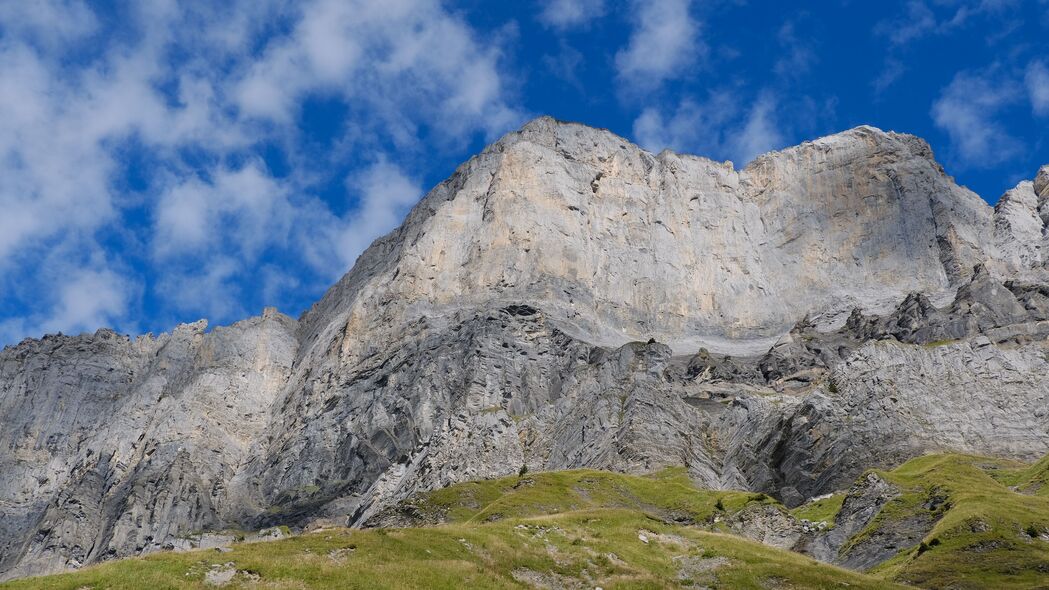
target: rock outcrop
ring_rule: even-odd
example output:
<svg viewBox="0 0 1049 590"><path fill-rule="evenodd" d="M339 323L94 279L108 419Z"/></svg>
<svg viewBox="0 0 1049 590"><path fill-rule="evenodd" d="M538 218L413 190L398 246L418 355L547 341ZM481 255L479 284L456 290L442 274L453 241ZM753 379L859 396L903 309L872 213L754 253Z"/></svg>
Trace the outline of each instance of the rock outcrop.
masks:
<svg viewBox="0 0 1049 590"><path fill-rule="evenodd" d="M226 514L240 501L227 488L270 418L270 406L287 380L295 350L294 320L269 310L264 316L206 332L206 321L186 325L158 338L143 336L133 340L106 330L79 337L53 336L27 341L0 352L0 568L10 577L74 567L111 557L176 546L190 532L221 528Z"/></svg>
<svg viewBox="0 0 1049 590"><path fill-rule="evenodd" d="M209 332L198 322L165 336L131 339L111 333L30 340L0 352L0 577L32 574L168 547L194 531L332 522L356 524L414 491L519 471L587 467L637 472L681 464L703 486L767 491L790 505L847 485L866 468L891 464L929 450L954 450L1030 459L1049 451L1049 385L1046 381L1049 289L1044 259L1049 167L1009 192L995 210L946 175L921 139L863 127L760 157L745 168L669 152L651 154L606 131L541 118L496 142L424 197L399 229L372 244L349 273L297 322L274 312Z"/></svg>

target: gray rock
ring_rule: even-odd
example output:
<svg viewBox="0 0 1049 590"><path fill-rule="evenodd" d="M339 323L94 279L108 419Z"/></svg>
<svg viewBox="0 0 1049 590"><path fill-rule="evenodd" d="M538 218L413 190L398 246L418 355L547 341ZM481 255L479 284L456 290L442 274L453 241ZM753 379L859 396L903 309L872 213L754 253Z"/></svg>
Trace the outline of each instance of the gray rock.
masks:
<svg viewBox="0 0 1049 590"><path fill-rule="evenodd" d="M269 311L266 315L205 333L206 321L182 326L167 336L130 339L105 330L84 337L51 336L21 343L0 353L0 487L0 567L10 577L74 567L106 558L180 546L189 532L223 528L222 514L241 500L229 495L228 484L268 420L271 402L286 381L295 348L294 320Z"/></svg>
<svg viewBox="0 0 1049 590"><path fill-rule="evenodd" d="M1039 200L1039 208L1043 205L1046 199L1049 199L1049 163L1040 168L1033 183L1033 188Z"/></svg>
<svg viewBox="0 0 1049 590"><path fill-rule="evenodd" d="M760 157L745 168L665 151L655 156L606 131L540 118L488 147L425 197L397 230L373 243L348 273L296 322L273 311L209 333L204 322L180 327L168 335L130 339L110 332L29 340L0 352L0 578L47 572L159 549L192 546L190 532L361 523L417 490L529 470L587 467L636 472L684 464L695 481L708 487L749 489L773 494L790 504L848 485L867 467L886 467L925 451L949 449L1027 459L1049 451L1046 343L1049 300L1044 261L1045 168L1034 183L1021 183L995 211L945 174L921 139L863 127Z"/></svg>
<svg viewBox="0 0 1049 590"><path fill-rule="evenodd" d="M867 555L873 547L870 543L865 543L862 549L851 552L846 556L842 556L839 552L848 540L862 531L875 517L887 503L900 495L899 489L876 474L870 472L850 488L835 519L835 527L814 537L795 548L822 561L836 563L843 563L850 560L857 566L868 566L893 556L898 549L875 556Z"/></svg>

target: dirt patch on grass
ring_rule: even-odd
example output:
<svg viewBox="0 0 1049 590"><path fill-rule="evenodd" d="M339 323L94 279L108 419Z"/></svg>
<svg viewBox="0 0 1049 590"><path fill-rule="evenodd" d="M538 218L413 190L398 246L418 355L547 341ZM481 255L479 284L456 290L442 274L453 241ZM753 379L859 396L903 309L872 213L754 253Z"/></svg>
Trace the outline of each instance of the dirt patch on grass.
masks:
<svg viewBox="0 0 1049 590"><path fill-rule="evenodd" d="M514 580L520 583L525 584L533 588L537 588L553 590L566 589L580 589L585 586L578 580L552 572L540 572L526 568L516 568L511 573Z"/></svg>
<svg viewBox="0 0 1049 590"><path fill-rule="evenodd" d="M730 560L724 557L678 556L672 559L677 568L677 580L684 586L690 588L707 588L717 583L717 570L729 564Z"/></svg>

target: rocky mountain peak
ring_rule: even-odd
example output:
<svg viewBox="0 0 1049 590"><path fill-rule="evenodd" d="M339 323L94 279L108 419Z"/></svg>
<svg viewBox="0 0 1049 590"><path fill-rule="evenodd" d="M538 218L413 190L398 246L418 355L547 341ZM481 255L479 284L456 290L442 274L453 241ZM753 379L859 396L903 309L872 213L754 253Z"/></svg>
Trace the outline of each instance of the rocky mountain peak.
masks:
<svg viewBox="0 0 1049 590"><path fill-rule="evenodd" d="M611 344L653 337L683 352L706 344L713 349L756 350L771 343L807 312L833 319L857 306L881 310L911 292L945 292L960 283L985 256L980 238L993 223L991 210L978 196L953 184L935 161L927 144L918 138L865 126L762 156L739 172L730 164L667 152L655 156L608 131L542 117L500 139L427 195L399 229L374 243L350 273L304 317L305 343L319 338L319 349L339 348L347 359L369 354L352 336L372 323L399 323L423 317L440 323L465 310L494 303L538 305L565 330L593 342Z"/></svg>
<svg viewBox="0 0 1049 590"><path fill-rule="evenodd" d="M165 334L131 340L109 332L24 342L0 355L0 575L22 575L88 564L108 557L190 546L188 531L360 523L410 493L462 481L534 470L586 467L641 473L676 464L702 485L763 491L795 504L845 485L861 472L937 448L1031 459L1049 450L1046 338L1049 333L1049 291L1044 258L1046 167L993 208L945 174L921 139L864 126L758 157L744 168L668 151L654 155L608 131L542 117L490 145L426 195L398 229L372 243L346 275L297 321L274 311L211 331L203 320Z"/></svg>
<svg viewBox="0 0 1049 590"><path fill-rule="evenodd" d="M1039 170L1034 181L1033 188L1042 203L1045 199L1049 198L1049 164L1042 166Z"/></svg>

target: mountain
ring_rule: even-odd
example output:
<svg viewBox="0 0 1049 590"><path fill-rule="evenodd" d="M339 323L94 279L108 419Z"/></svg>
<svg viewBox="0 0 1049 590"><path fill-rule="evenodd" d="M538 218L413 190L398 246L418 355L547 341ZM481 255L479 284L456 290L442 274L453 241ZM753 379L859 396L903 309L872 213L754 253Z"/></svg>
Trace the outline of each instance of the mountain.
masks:
<svg viewBox="0 0 1049 590"><path fill-rule="evenodd" d="M766 494L696 489L682 468L670 468L641 477L586 469L533 473L459 484L416 494L379 512L363 531L329 526L287 537L285 529L270 529L254 535L239 531L225 531L197 538L213 548L187 552L158 552L144 558L116 560L71 573L0 583L3 590L170 587L450 588L655 588L908 588L1001 589L1043 587L1049 569L1049 456L1031 466L983 457L938 454L919 457L892 471L868 471L846 490L789 511ZM857 568L878 563L864 575L841 567ZM800 554L838 563L837 567Z"/></svg>
<svg viewBox="0 0 1049 590"><path fill-rule="evenodd" d="M944 174L925 141L865 126L760 157L744 168L665 151L655 156L605 130L540 118L486 148L423 198L399 229L373 243L349 272L297 321L268 308L260 317L209 330L205 321L178 327L171 334L130 338L105 330L78 336L52 335L5 348L0 360L0 576L15 577L73 568L111 558L195 546L192 533L230 529L361 525L410 495L469 480L583 467L633 474L680 466L699 487L768 493L790 508L847 487L868 468L890 468L926 452L951 451L1033 462L1049 452L1047 220L1049 216L1049 165L1002 197L994 208Z"/></svg>
<svg viewBox="0 0 1049 590"><path fill-rule="evenodd" d="M413 499L405 506L447 515L450 522L439 527L357 530L326 528L273 542L232 542L225 551L160 552L141 559L119 560L67 574L0 583L3 590L23 590L42 587L65 590L101 586L115 590L138 590L146 580L150 587L304 587L303 582L318 587L370 590L378 588L514 588L531 587L564 589L605 588L662 588L674 584L691 589L721 585L732 588L906 588L731 534L727 526L711 522L726 510L775 506L767 497L750 494L696 490L678 469L642 477L587 470L515 476L493 481L461 484Z"/></svg>

